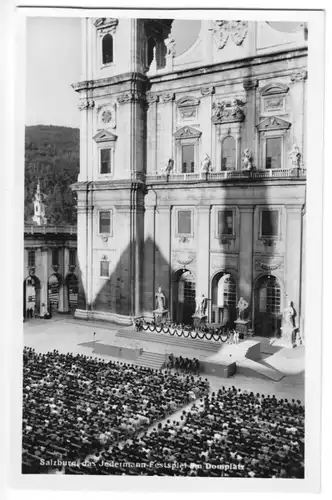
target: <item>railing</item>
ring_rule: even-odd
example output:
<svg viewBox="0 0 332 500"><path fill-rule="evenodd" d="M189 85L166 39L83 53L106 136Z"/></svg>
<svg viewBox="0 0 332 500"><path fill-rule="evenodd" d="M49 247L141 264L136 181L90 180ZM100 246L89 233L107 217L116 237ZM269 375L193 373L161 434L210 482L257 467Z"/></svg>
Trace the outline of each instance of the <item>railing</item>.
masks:
<svg viewBox="0 0 332 500"><path fill-rule="evenodd" d="M41 225L42 226L34 225L29 225L25 224L24 227L24 233L31 234L67 234L76 235L77 233L77 227L75 226L63 226Z"/></svg>
<svg viewBox="0 0 332 500"><path fill-rule="evenodd" d="M242 171L235 171L237 170L206 173L194 173L160 174L148 174L146 177L147 181L156 181L173 182L175 183L181 181L221 181L231 179L263 179L276 178L280 179L285 178L291 178L306 177L306 169L302 168L296 169L268 170Z"/></svg>

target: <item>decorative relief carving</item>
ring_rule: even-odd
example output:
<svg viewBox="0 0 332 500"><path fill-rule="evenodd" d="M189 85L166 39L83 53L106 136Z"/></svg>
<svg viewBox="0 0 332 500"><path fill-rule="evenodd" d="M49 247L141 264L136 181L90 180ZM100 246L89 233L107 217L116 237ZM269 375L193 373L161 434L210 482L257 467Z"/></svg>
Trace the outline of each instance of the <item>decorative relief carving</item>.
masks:
<svg viewBox="0 0 332 500"><path fill-rule="evenodd" d="M215 123L222 123L241 122L244 120L245 116L243 108L245 103L241 99L234 98L229 101L217 101L213 103L212 108L212 121Z"/></svg>
<svg viewBox="0 0 332 500"><path fill-rule="evenodd" d="M213 86L209 86L211 87L203 87L200 89L201 91L202 96L206 96L213 95L215 92L215 87Z"/></svg>
<svg viewBox="0 0 332 500"><path fill-rule="evenodd" d="M181 120L195 120L197 117L197 107L187 107L185 108L180 108L179 111Z"/></svg>
<svg viewBox="0 0 332 500"><path fill-rule="evenodd" d="M95 27L97 28L98 32L100 35L104 35L105 33L109 33L114 34L119 21L118 20L117 18L98 18L94 23Z"/></svg>
<svg viewBox="0 0 332 500"><path fill-rule="evenodd" d="M169 57L174 58L176 54L176 44L175 40L172 36L170 32L167 38L164 42L164 43L166 47L166 57Z"/></svg>
<svg viewBox="0 0 332 500"><path fill-rule="evenodd" d="M262 239L263 244L268 247L276 246L277 243L275 239L271 238L266 238Z"/></svg>
<svg viewBox="0 0 332 500"><path fill-rule="evenodd" d="M98 120L98 126L101 128L116 128L116 103L112 103L114 104L101 104L97 106Z"/></svg>
<svg viewBox="0 0 332 500"><path fill-rule="evenodd" d="M256 271L260 271L263 270L268 271L270 272L278 269L282 269L284 264L282 259L269 258L271 259L257 259L255 263L255 267Z"/></svg>
<svg viewBox="0 0 332 500"><path fill-rule="evenodd" d="M284 105L285 101L284 97L273 97L269 98L265 98L263 102L264 104L264 111L266 112L270 112L283 111L284 109Z"/></svg>
<svg viewBox="0 0 332 500"><path fill-rule="evenodd" d="M200 103L200 99L196 97L189 96L185 96L178 100L177 103L176 103L179 108L188 107L198 106Z"/></svg>
<svg viewBox="0 0 332 500"><path fill-rule="evenodd" d="M194 252L183 252L179 251L177 252L173 252L172 257L173 262L175 262L181 265L186 265L190 264L194 261L196 256Z"/></svg>
<svg viewBox="0 0 332 500"><path fill-rule="evenodd" d="M306 70L302 71L296 72L291 75L291 80L293 83L296 82L302 81L306 80L308 76L308 72Z"/></svg>
<svg viewBox="0 0 332 500"><path fill-rule="evenodd" d="M246 37L248 30L248 21L232 21L216 20L212 29L213 37L214 42L219 50L224 48L229 38L230 37L236 45L241 45Z"/></svg>
<svg viewBox="0 0 332 500"><path fill-rule="evenodd" d="M179 242L182 243L189 243L190 239L188 236L180 236L179 238Z"/></svg>
<svg viewBox="0 0 332 500"><path fill-rule="evenodd" d="M275 83L270 83L264 86L260 91L261 95L264 96L269 96L276 95L285 94L289 91L289 87L286 84L278 82L273 82Z"/></svg>
<svg viewBox="0 0 332 500"><path fill-rule="evenodd" d="M91 109L94 108L95 104L95 101L91 99L86 99L82 101L82 102L79 106L79 110Z"/></svg>

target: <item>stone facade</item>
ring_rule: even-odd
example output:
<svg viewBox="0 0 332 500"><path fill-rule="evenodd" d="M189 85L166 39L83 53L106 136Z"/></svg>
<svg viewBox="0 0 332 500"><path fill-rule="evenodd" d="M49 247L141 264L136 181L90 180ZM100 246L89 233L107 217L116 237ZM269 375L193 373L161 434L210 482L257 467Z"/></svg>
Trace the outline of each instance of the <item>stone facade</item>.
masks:
<svg viewBox="0 0 332 500"><path fill-rule="evenodd" d="M278 329L283 308L287 301L292 301L297 314L296 322L303 330L304 258L304 215L306 183L306 147L305 126L307 66L307 43L302 29L295 33L280 33L264 22L202 21L199 36L191 48L178 56L169 34L173 20L131 19L107 20L83 19L82 81L72 86L79 93L82 112L80 167L78 182L73 186L78 196L78 252L82 277L82 301L76 313L80 317L130 322L132 317L150 317L155 307L155 292L160 285L167 300L166 306L172 319L185 322L190 318L196 292L208 297L208 320L216 324L234 317L237 300L242 296L250 303L250 319L255 332L267 335ZM111 62L104 64L103 39L107 34L112 36ZM209 172L200 171L205 154L212 164ZM300 154L291 156L295 144Z"/></svg>

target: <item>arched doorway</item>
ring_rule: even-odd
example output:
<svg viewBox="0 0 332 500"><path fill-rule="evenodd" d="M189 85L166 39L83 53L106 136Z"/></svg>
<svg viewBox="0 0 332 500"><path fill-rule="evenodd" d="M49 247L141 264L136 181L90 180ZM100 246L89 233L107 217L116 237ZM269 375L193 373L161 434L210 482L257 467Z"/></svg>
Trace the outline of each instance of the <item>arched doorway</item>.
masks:
<svg viewBox="0 0 332 500"><path fill-rule="evenodd" d="M52 312L57 311L59 307L59 302L60 280L60 276L56 274L54 274L50 276L48 283L48 302Z"/></svg>
<svg viewBox="0 0 332 500"><path fill-rule="evenodd" d="M212 323L224 325L227 324L233 325L236 318L236 305L237 301L236 284L235 278L230 274L224 271L218 273L213 277L212 284L212 308L211 319Z"/></svg>
<svg viewBox="0 0 332 500"><path fill-rule="evenodd" d="M172 284L172 319L177 323L192 324L193 321L192 316L195 311L196 283L195 277L193 275L188 269L183 269L174 273Z"/></svg>
<svg viewBox="0 0 332 500"><path fill-rule="evenodd" d="M78 280L75 274L73 273L69 273L66 278L66 282L68 293L68 302L69 310L70 312L74 312L77 307L78 301Z"/></svg>
<svg viewBox="0 0 332 500"><path fill-rule="evenodd" d="M268 337L275 337L280 330L281 324L281 289L279 281L275 276L267 275L260 277L256 282L254 290L254 326L255 334L258 335Z"/></svg>
<svg viewBox="0 0 332 500"><path fill-rule="evenodd" d="M25 319L29 317L28 310L32 310L33 312L31 316L38 315L40 314L40 280L35 276L29 276L24 280L23 287L23 316Z"/></svg>

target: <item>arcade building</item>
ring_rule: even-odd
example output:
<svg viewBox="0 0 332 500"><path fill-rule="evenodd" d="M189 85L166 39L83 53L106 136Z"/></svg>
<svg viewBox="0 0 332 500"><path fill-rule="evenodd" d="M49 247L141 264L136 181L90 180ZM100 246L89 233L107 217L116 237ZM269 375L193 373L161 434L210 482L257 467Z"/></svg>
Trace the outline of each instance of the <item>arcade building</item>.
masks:
<svg viewBox="0 0 332 500"><path fill-rule="evenodd" d="M24 226L24 270L23 293L23 319L31 319L35 317L43 317L47 314L62 313L73 313L77 306L79 271L77 267L77 228L70 226L58 226L48 225L45 215L45 210L42 193L38 182L34 203L34 214L32 220Z"/></svg>
<svg viewBox="0 0 332 500"><path fill-rule="evenodd" d="M208 302L208 322L216 325L235 319L237 302L242 296L249 304L249 318L255 335L272 336L279 331L284 308L291 301L296 313L296 323L304 337L304 294L306 171L306 98L308 45L306 26L299 23L276 23L245 21L202 21L197 39L189 49L179 55L172 33L173 19L144 19L82 18L82 78L72 86L78 94L81 112L80 171L77 183L73 187L78 197L78 261L81 272L81 279L76 317L102 319L129 325L134 317L151 318L156 305L156 292L159 286L165 296L169 319L181 323L191 323L195 307L195 295L204 294Z"/></svg>

